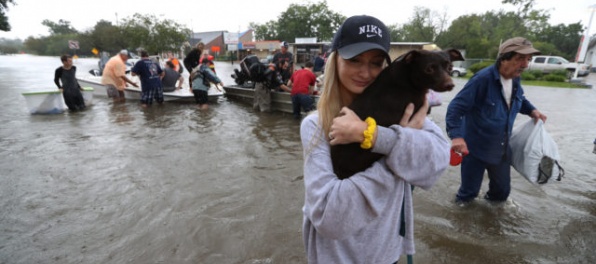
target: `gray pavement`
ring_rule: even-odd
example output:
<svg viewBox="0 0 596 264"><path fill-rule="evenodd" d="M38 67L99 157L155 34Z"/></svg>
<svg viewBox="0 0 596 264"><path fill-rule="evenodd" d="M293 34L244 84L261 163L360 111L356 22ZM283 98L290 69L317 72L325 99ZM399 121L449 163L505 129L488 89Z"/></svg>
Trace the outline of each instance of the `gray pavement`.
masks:
<svg viewBox="0 0 596 264"><path fill-rule="evenodd" d="M591 85L592 88L596 87L596 73L593 72L588 75L589 76L581 77L577 78L582 81L581 82L586 84Z"/></svg>

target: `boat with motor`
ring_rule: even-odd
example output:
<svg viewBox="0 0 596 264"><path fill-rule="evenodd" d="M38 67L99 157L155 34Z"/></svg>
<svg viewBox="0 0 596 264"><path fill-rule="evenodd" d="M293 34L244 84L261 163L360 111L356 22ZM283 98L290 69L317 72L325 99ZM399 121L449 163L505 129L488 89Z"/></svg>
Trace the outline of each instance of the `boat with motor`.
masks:
<svg viewBox="0 0 596 264"><path fill-rule="evenodd" d="M234 68L234 74L231 75L236 84L234 85L224 85L225 94L226 98L237 99L243 101L252 103L254 100L254 94L255 80L260 79L259 75L265 75L269 74L267 65L259 61L257 57L253 55L248 56L240 62L240 70ZM293 111L292 101L290 93L283 91L279 91L271 90L271 106L272 110L288 113L292 113ZM320 95L311 95L315 101L316 104Z"/></svg>
<svg viewBox="0 0 596 264"><path fill-rule="evenodd" d="M251 103L251 105L254 100L254 87L250 84L245 85L236 85L224 86L225 94L226 98L235 99L246 102ZM291 97L290 93L277 91L271 91L271 106L272 110L284 112L289 113L293 112Z"/></svg>
<svg viewBox="0 0 596 264"><path fill-rule="evenodd" d="M76 77L80 85L86 87L84 86L92 87L94 91L93 95L99 97L107 97L107 86L101 83L101 77L91 73L82 77ZM183 83L181 90L180 88L171 92L164 92L164 101L189 102L195 102L194 95L190 90L187 81ZM140 79L136 76L127 75L128 78L139 85L139 87L129 86L124 90L125 95L125 99L140 100L141 96ZM208 93L208 100L213 103L216 102L223 96L226 91L217 85L212 83ZM183 75L186 79L184 80L188 80L188 77Z"/></svg>
<svg viewBox="0 0 596 264"><path fill-rule="evenodd" d="M110 58L109 53L105 52L101 52L98 62L98 68L90 70L87 75L76 78L81 86L88 86L94 89L93 95L99 97L107 97L107 87L101 83L101 77L103 69ZM134 65L141 58L133 54L133 58L128 59L126 63L126 70L127 78L139 85L139 88L130 85L124 89L125 99L140 100L141 96L141 83L139 77L130 75L130 71ZM185 81L180 89L175 90L171 92L164 92L164 101L189 102L195 102L194 95L189 88L188 79L188 73L182 74ZM219 98L223 97L225 90L213 83L208 91L208 100L213 103L218 102ZM156 60L158 58L151 58Z"/></svg>

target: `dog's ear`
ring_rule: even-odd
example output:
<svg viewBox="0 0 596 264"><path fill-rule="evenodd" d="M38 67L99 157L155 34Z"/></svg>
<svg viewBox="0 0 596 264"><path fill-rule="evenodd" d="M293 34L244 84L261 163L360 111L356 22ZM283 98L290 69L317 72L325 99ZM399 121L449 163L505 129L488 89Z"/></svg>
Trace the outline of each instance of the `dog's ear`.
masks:
<svg viewBox="0 0 596 264"><path fill-rule="evenodd" d="M401 56L403 60L404 60L406 64L412 63L420 54L420 51L418 50L412 50Z"/></svg>
<svg viewBox="0 0 596 264"><path fill-rule="evenodd" d="M455 49L449 49L446 51L449 56L451 61L463 61L465 60L463 56L459 50Z"/></svg>

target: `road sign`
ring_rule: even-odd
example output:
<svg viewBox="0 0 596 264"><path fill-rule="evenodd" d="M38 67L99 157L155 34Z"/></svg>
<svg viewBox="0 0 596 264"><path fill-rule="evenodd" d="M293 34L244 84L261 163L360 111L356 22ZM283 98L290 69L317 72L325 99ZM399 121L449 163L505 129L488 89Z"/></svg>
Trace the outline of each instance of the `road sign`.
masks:
<svg viewBox="0 0 596 264"><path fill-rule="evenodd" d="M79 42L74 40L69 40L68 43L69 48L72 49L79 49Z"/></svg>

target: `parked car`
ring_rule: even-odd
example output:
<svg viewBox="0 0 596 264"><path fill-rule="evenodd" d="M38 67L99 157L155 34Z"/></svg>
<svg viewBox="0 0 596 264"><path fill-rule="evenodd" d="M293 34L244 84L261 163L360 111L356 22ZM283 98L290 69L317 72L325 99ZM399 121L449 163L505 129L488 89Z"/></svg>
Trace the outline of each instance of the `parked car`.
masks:
<svg viewBox="0 0 596 264"><path fill-rule="evenodd" d="M581 64L574 62L570 62L564 58L559 56L554 56L539 55L533 56L528 66L528 70L534 70L541 71L546 74L550 73L557 70L568 70L568 77L572 77L577 67L579 67L578 76L580 77L587 76L590 72L590 65L586 64Z"/></svg>
<svg viewBox="0 0 596 264"><path fill-rule="evenodd" d="M467 69L461 67L457 67L453 66L452 69L450 73L452 77L462 77L466 75L467 73Z"/></svg>

